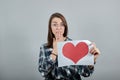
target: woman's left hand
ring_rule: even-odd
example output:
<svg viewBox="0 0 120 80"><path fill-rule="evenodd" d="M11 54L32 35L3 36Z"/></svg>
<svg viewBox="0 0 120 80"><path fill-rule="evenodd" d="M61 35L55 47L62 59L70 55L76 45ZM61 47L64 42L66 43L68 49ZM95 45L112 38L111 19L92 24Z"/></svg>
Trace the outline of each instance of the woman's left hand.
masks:
<svg viewBox="0 0 120 80"><path fill-rule="evenodd" d="M98 48L96 47L95 43L92 43L93 47L90 51L90 53L94 55L94 61L96 64L96 60L100 54L100 52Z"/></svg>

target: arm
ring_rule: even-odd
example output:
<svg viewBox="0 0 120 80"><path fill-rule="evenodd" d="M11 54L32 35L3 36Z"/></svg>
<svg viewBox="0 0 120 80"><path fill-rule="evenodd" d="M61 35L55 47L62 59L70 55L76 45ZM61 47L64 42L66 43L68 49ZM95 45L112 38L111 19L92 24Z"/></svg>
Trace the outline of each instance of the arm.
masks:
<svg viewBox="0 0 120 80"><path fill-rule="evenodd" d="M73 76L77 74L83 76L83 77L89 77L93 73L94 70L94 66L93 65L71 65L71 66L67 66L66 68L63 68L66 71L67 75ZM66 69L67 68L67 69ZM67 70L67 71L66 70Z"/></svg>
<svg viewBox="0 0 120 80"><path fill-rule="evenodd" d="M87 77L91 75L93 73L94 69L94 65L89 65L88 66L84 66L78 67L79 72L78 70L79 74L80 74L85 77ZM90 53L94 55L94 64L96 63L96 60L100 53L99 49L96 47L95 43L93 44L92 42L93 46L93 47L90 51Z"/></svg>
<svg viewBox="0 0 120 80"><path fill-rule="evenodd" d="M45 76L43 77L47 76L48 73L51 72L51 71L54 67L54 65L56 61L57 60L52 60L52 57L49 55L48 55L50 51L46 50L46 48L42 45L40 48L39 61L39 67L38 68L39 72L43 75L41 76Z"/></svg>
<svg viewBox="0 0 120 80"><path fill-rule="evenodd" d="M82 75L84 77L88 77L92 74L94 70L94 66L92 65L87 65L89 66L85 65L87 66L84 65L82 66L78 66L78 74Z"/></svg>

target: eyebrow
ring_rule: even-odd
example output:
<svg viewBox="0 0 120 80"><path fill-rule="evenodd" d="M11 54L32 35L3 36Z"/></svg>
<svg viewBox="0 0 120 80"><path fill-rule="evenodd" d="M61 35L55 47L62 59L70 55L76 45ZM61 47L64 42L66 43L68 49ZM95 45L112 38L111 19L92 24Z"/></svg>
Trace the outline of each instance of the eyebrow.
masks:
<svg viewBox="0 0 120 80"><path fill-rule="evenodd" d="M51 23L58 23L55 21L53 22ZM59 22L62 23L64 22Z"/></svg>
<svg viewBox="0 0 120 80"><path fill-rule="evenodd" d="M53 22L51 23L58 23L55 21Z"/></svg>

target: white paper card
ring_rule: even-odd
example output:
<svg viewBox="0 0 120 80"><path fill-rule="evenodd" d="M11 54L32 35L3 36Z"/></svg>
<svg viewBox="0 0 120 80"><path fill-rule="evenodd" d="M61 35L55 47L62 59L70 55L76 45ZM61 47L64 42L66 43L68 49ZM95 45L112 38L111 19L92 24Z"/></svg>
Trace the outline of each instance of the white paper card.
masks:
<svg viewBox="0 0 120 80"><path fill-rule="evenodd" d="M74 40L76 41L71 41L59 42L57 43L58 55L58 67L66 66L73 65L94 65L94 56L90 53L89 52L90 50L93 46L89 40Z"/></svg>

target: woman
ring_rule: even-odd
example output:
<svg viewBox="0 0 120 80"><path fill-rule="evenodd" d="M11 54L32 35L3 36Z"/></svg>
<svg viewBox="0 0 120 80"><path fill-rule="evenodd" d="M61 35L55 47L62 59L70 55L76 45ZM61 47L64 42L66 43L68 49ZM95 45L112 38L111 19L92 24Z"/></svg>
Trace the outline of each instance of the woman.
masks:
<svg viewBox="0 0 120 80"><path fill-rule="evenodd" d="M45 79L46 80L81 80L81 76L87 77L91 75L92 74L94 70L94 66L92 65L84 66L86 65L73 65L61 67L58 67L58 63L57 56L58 55L57 48L57 42L64 41L70 41L73 39L68 38L67 34L68 32L68 28L67 23L63 15L59 13L55 13L53 14L52 14L49 21L48 30L48 41L45 45L44 43L40 48L39 63L39 70L42 75ZM94 55L94 62L96 62L96 59L100 53L98 47L97 49L95 45L94 46L90 51L90 53Z"/></svg>

